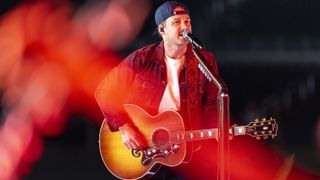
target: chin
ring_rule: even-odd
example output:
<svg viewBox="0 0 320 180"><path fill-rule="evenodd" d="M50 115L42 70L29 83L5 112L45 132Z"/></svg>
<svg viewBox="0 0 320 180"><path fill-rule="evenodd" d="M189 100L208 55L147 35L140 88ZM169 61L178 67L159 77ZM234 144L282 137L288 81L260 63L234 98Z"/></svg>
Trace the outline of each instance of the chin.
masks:
<svg viewBox="0 0 320 180"><path fill-rule="evenodd" d="M189 41L183 38L183 40L182 38L179 42L179 44L184 45L186 45L190 42Z"/></svg>

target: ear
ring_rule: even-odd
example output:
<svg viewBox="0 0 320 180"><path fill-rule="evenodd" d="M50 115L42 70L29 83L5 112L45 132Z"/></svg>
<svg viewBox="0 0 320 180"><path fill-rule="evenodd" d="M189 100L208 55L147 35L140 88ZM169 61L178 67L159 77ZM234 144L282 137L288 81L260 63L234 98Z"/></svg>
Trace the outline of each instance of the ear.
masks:
<svg viewBox="0 0 320 180"><path fill-rule="evenodd" d="M164 27L161 25L160 24L159 30L160 32L164 32Z"/></svg>
<svg viewBox="0 0 320 180"><path fill-rule="evenodd" d="M159 25L158 30L161 35L164 35L162 34L166 31L164 31L164 26L163 25Z"/></svg>

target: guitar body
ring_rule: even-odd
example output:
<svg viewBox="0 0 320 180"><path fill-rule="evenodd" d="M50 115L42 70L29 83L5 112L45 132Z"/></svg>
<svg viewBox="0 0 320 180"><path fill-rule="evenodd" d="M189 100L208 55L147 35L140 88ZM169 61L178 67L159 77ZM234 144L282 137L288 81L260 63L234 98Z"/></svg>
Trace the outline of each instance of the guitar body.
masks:
<svg viewBox="0 0 320 180"><path fill-rule="evenodd" d="M171 147L170 138L167 137L167 132L184 132L184 124L181 116L176 111L168 111L155 116L151 116L138 106L130 104L125 104L124 107L133 122L146 139L149 147L156 151L161 150L171 149L172 154L164 155L158 154L144 161L144 154L148 151L141 151L135 152L126 148L122 141L120 131L111 132L106 122L104 121L100 129L99 142L100 153L105 165L114 176L124 179L137 179L149 174L154 167L158 167L154 165L162 164L168 166L176 166L183 162L186 155L186 142L178 142L179 148L173 151ZM143 161L148 163L142 163Z"/></svg>
<svg viewBox="0 0 320 180"><path fill-rule="evenodd" d="M167 111L155 116L151 116L141 108L132 104L125 104L124 108L134 124L142 134L147 141L148 147L142 150L130 150L123 144L121 135L119 131L113 132L110 131L106 121L104 121L101 127L99 137L99 146L102 159L105 165L113 175L121 179L138 179L149 175L153 175L153 170L158 170L161 165L169 166L172 167L180 164L186 160L190 160L192 155L192 140L213 139L218 135L218 128L186 131L182 117L176 111ZM261 122L257 119L245 126L233 126L229 131L230 135L235 136L244 135L248 135L257 139L267 139L270 135L273 139L277 134L278 126L274 119L267 120L264 117Z"/></svg>

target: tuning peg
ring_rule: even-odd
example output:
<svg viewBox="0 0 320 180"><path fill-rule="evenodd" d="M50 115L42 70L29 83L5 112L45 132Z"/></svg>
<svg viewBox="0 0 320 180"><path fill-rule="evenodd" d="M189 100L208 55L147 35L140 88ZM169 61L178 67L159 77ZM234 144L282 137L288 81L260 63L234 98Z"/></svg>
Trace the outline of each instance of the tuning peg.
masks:
<svg viewBox="0 0 320 180"><path fill-rule="evenodd" d="M256 117L255 122L259 122L259 119L257 118Z"/></svg>
<svg viewBox="0 0 320 180"><path fill-rule="evenodd" d="M266 122L266 118L264 118L266 117L262 118L262 122Z"/></svg>

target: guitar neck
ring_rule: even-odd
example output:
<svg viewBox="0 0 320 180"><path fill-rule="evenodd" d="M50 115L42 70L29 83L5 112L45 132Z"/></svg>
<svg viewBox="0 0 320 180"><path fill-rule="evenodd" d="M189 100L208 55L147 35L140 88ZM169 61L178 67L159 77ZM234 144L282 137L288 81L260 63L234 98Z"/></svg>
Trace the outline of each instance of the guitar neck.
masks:
<svg viewBox="0 0 320 180"><path fill-rule="evenodd" d="M185 141L198 140L213 139L217 137L218 133L218 128L213 128L211 129L194 130L190 131L176 132L171 133L171 141L174 142ZM233 127L229 129L229 134L234 136L243 135L246 133L246 127L244 126L236 126L238 127Z"/></svg>

